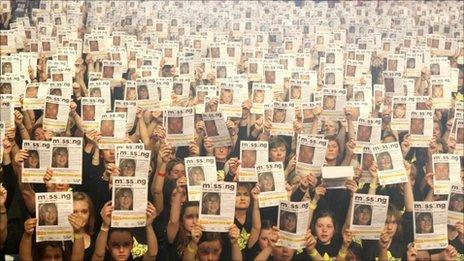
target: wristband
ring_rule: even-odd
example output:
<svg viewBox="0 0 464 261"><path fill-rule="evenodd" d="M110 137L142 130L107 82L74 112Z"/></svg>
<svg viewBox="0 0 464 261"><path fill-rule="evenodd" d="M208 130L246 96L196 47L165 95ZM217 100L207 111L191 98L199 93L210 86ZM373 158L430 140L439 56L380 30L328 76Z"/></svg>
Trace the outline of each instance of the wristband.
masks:
<svg viewBox="0 0 464 261"><path fill-rule="evenodd" d="M196 253L198 248L192 248L189 243L187 246L187 251L194 254Z"/></svg>
<svg viewBox="0 0 464 261"><path fill-rule="evenodd" d="M161 177L165 177L166 176L166 172L160 172L162 171L158 172L158 175Z"/></svg>
<svg viewBox="0 0 464 261"><path fill-rule="evenodd" d="M369 187L372 189L375 189L379 186L375 183L370 183Z"/></svg>
<svg viewBox="0 0 464 261"><path fill-rule="evenodd" d="M83 238L83 234L74 233L74 239L79 239Z"/></svg>
<svg viewBox="0 0 464 261"><path fill-rule="evenodd" d="M314 258L319 254L317 250L315 249L313 249L310 253L309 251L309 256L313 258Z"/></svg>
<svg viewBox="0 0 464 261"><path fill-rule="evenodd" d="M108 230L110 229L102 226L100 230L106 232L110 231Z"/></svg>

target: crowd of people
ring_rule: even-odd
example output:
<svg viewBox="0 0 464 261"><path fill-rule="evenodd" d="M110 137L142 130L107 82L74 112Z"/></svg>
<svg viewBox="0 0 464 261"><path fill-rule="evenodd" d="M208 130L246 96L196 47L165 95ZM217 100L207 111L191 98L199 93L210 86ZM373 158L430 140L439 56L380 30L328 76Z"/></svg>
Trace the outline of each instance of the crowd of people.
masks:
<svg viewBox="0 0 464 261"><path fill-rule="evenodd" d="M464 4L458 1L340 1L295 3L284 1L179 1L39 1L37 6L21 17L15 15L16 1L1 0L0 29L1 76L0 91L1 112L0 229L0 250L2 255L24 260L405 260L464 260L464 222L449 223L447 214L439 216L447 226L447 245L436 249L419 249L416 234L433 234L437 216L429 212L415 213L416 202L447 202L450 210L464 218L463 189L464 181L463 134L464 54ZM143 168L136 159L119 159L114 146L121 143L142 146L141 151L151 151L146 176L147 202L144 226L114 227L113 211L133 211L140 207L138 190L124 187L113 188L115 177L137 177ZM265 161L281 163L287 201L309 203L309 225L305 228L304 247L296 249L281 244L282 232L298 234L300 218L294 212L280 211L278 206L260 207L261 193L276 191L280 185L272 172L259 172L254 168ZM201 186L212 172L219 182L236 182L234 221L225 233L205 231L200 215L222 215L226 207L219 192L204 192L200 202L191 200L190 187ZM360 239L350 225L370 226L375 220L372 205L353 205L354 194L383 195L389 198L383 229L376 240ZM62 225L64 217L72 228L72 238L64 241L37 241L37 228ZM54 146L47 157L36 150L24 148L25 142L79 139L83 141L78 152L66 145ZM345 180L342 187L331 188L321 175L322 167L351 167L355 175ZM38 194L72 191L72 213L65 217L56 203L38 202ZM198 166L186 167L185 159L190 157L214 158L215 171ZM366 155L365 150L382 143L399 145L401 155L384 152ZM385 184L382 174L399 166L407 179ZM64 170L78 168L79 183L65 183L56 178ZM459 157L459 168L432 160L436 154ZM254 149L241 149L242 141L261 141L268 156ZM300 137L318 138L327 144L323 149L300 142ZM436 192L437 183L444 180L462 192ZM25 169L35 169L39 182L26 181ZM204 120L205 113L219 112L224 121ZM362 124L364 119L378 120L379 139L375 138L375 124ZM431 111L431 116L412 117L411 110ZM251 169L255 182L243 181L245 171ZM194 112L193 121L187 120L188 107ZM311 165L314 171L298 168ZM228 129L224 137L221 125ZM181 114L167 114L183 109Z"/></svg>

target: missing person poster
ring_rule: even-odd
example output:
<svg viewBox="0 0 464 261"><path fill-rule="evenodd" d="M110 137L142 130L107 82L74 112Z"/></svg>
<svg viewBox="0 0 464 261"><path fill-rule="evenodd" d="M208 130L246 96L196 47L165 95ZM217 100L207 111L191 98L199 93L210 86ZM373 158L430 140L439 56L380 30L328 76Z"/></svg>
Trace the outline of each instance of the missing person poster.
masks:
<svg viewBox="0 0 464 261"><path fill-rule="evenodd" d="M351 218L350 229L357 238L371 240L379 240L382 232L384 228L387 215L389 196L384 196L354 193L351 209Z"/></svg>
<svg viewBox="0 0 464 261"><path fill-rule="evenodd" d="M21 182L26 183L44 183L44 176L47 170L51 165L50 157L51 151L51 142L43 141L23 140L22 148L26 150L28 154L28 158L23 161L22 168Z"/></svg>
<svg viewBox="0 0 464 261"><path fill-rule="evenodd" d="M335 189L346 188L345 184L347 180L352 179L354 176L354 170L352 166L326 166L322 167L322 184L328 189Z"/></svg>
<svg viewBox="0 0 464 261"><path fill-rule="evenodd" d="M460 163L460 159L458 155L448 154L432 154L433 171L434 175L433 178L434 190L434 194L439 195L448 195L450 192L450 187L452 183L460 183L460 170L461 172Z"/></svg>
<svg viewBox="0 0 464 261"><path fill-rule="evenodd" d="M272 116L272 122L271 135L276 135L293 136L294 133L293 128L293 123L295 119L295 102L282 102L274 101L273 105Z"/></svg>
<svg viewBox="0 0 464 261"><path fill-rule="evenodd" d="M53 171L53 176L50 182L53 183L82 184L82 157L83 139L79 137L53 137L51 141L51 153L50 158L51 164L51 168Z"/></svg>
<svg viewBox="0 0 464 261"><path fill-rule="evenodd" d="M278 222L280 233L281 237L277 244L283 246L293 249L301 249L305 247L307 230L309 226L309 206L310 202L293 202L285 200L279 203Z"/></svg>
<svg viewBox="0 0 464 261"><path fill-rule="evenodd" d="M126 177L147 177L150 172L151 150L141 150L137 149L127 150L123 150L119 149L116 153L117 153L119 162L117 162L119 169L119 175Z"/></svg>
<svg viewBox="0 0 464 261"><path fill-rule="evenodd" d="M115 99L114 107L114 111L118 113L125 113L126 115L126 130L130 130L134 127L136 116L137 105L137 101L116 100Z"/></svg>
<svg viewBox="0 0 464 261"><path fill-rule="evenodd" d="M307 135L298 135L297 148L296 155L297 153L296 174L300 175L304 177L310 174L317 176L317 177L321 175L321 168L324 163L327 147L328 142L327 140L309 136Z"/></svg>
<svg viewBox="0 0 464 261"><path fill-rule="evenodd" d="M36 204L35 208L37 220L36 235L36 242L49 241L63 241L72 240L73 236L73 229L68 220L68 216L73 213L73 196L72 192L47 192L43 193L35 193L35 200Z"/></svg>
<svg viewBox="0 0 464 261"><path fill-rule="evenodd" d="M324 119L329 119L333 120L340 119L338 120L344 119L345 115L344 114L344 108L346 104L346 97L347 89L333 89L323 88L322 91L323 98L322 99L322 110L321 117Z"/></svg>
<svg viewBox="0 0 464 261"><path fill-rule="evenodd" d="M402 153L398 142L388 143L378 144L371 147L372 152L374 156L375 162L377 163L379 184L383 186L386 185L398 183L403 183L407 181L408 177L404 167Z"/></svg>
<svg viewBox="0 0 464 261"><path fill-rule="evenodd" d="M123 143L119 144L115 144L114 148L115 150L115 162L119 162L120 161L119 157L119 153L122 151L127 150L145 150L145 145L142 143Z"/></svg>
<svg viewBox="0 0 464 261"><path fill-rule="evenodd" d="M209 156L202 157L188 157L184 159L187 179L187 185L188 197L189 201L200 201L201 196L202 182L213 182L217 181L217 177L216 164L215 157Z"/></svg>
<svg viewBox="0 0 464 261"><path fill-rule="evenodd" d="M70 109L69 108L70 98L64 98L59 96L47 95L45 100L43 121L43 125L45 130L49 130L53 132L64 132L67 126L69 114Z"/></svg>
<svg viewBox="0 0 464 261"><path fill-rule="evenodd" d="M433 118L434 114L432 110L412 110L410 116L410 126L409 130L411 142L411 147L429 147L429 143L433 136Z"/></svg>
<svg viewBox="0 0 464 261"><path fill-rule="evenodd" d="M258 182L261 191L259 195L259 207L264 208L279 205L280 200L287 200L287 193L285 189L284 171L283 162L268 162L270 163L257 164L255 168L258 178Z"/></svg>
<svg viewBox="0 0 464 261"><path fill-rule="evenodd" d="M228 232L230 225L234 224L235 208L235 201L237 185L235 182L202 182L201 188L199 223L204 226L203 231L212 232Z"/></svg>
<svg viewBox="0 0 464 261"><path fill-rule="evenodd" d="M46 85L42 84L35 83L31 83L26 86L23 101L23 109L28 110L39 110L43 109L44 100L46 93L47 90Z"/></svg>
<svg viewBox="0 0 464 261"><path fill-rule="evenodd" d="M90 97L81 97L81 116L84 132L87 132L93 130L99 129L101 120L101 116L106 112L106 99L102 98Z"/></svg>
<svg viewBox="0 0 464 261"><path fill-rule="evenodd" d="M205 130L206 136L211 139L214 147L218 147L231 146L232 143L229 131L227 128L222 112L208 112L202 114L203 122L204 120Z"/></svg>
<svg viewBox="0 0 464 261"><path fill-rule="evenodd" d="M456 183L451 185L451 192L449 196L448 219L448 225L455 226L457 222L462 222L464 219L464 203L463 205L464 197L464 188L460 183Z"/></svg>
<svg viewBox="0 0 464 261"><path fill-rule="evenodd" d="M100 132L101 138L99 144L99 149L113 149L115 143L124 143L126 136L126 113L106 113L101 116L100 127Z"/></svg>
<svg viewBox="0 0 464 261"><path fill-rule="evenodd" d="M181 146L189 146L190 142L194 140L194 124L190 124L194 122L194 108L192 107L182 108L184 107L171 107L164 110L163 117L164 128L166 129L166 138L169 143L174 147Z"/></svg>
<svg viewBox="0 0 464 261"><path fill-rule="evenodd" d="M414 232L414 240L415 246L418 250L439 249L445 248L448 244L447 230L448 202L446 201L434 201L432 202L414 202L413 216Z"/></svg>
<svg viewBox="0 0 464 261"><path fill-rule="evenodd" d="M268 162L268 141L245 141L241 140L240 143L240 161L241 163L239 167L239 182L258 182L255 168L256 164L264 163Z"/></svg>
<svg viewBox="0 0 464 261"><path fill-rule="evenodd" d="M148 181L146 177L113 177L112 190L112 204L113 208L111 220L111 227L122 227L126 228L133 227L142 227L146 225L147 195Z"/></svg>
<svg viewBox="0 0 464 261"><path fill-rule="evenodd" d="M409 130L410 125L410 121L411 111L415 109L415 101L414 97L410 96L393 96L392 98L392 102L391 125L392 130Z"/></svg>

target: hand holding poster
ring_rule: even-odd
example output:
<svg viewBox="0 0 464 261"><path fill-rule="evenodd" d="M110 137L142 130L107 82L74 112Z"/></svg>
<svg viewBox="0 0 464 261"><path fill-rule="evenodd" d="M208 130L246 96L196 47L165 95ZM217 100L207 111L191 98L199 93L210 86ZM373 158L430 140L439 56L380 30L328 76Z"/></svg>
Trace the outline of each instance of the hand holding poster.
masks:
<svg viewBox="0 0 464 261"><path fill-rule="evenodd" d="M403 162L402 153L398 142L393 142L391 143L385 143L372 146L371 149L378 167L378 176L379 182L381 186L398 183L403 183L407 181L408 177L405 170Z"/></svg>
<svg viewBox="0 0 464 261"><path fill-rule="evenodd" d="M309 225L309 202L291 202L286 200L280 202L279 206L278 225L279 223L280 235L281 237L277 245L288 247L294 249L301 249L305 247L306 243L306 235Z"/></svg>
<svg viewBox="0 0 464 261"><path fill-rule="evenodd" d="M36 237L36 242L49 241L62 241L71 240L73 237L73 229L68 220L68 216L73 213L73 196L72 192L48 192L44 193L35 193L36 211L37 218Z"/></svg>
<svg viewBox="0 0 464 261"><path fill-rule="evenodd" d="M202 185L200 203L200 207L201 209L199 217L199 223L205 227L203 231L218 232L228 232L229 228L234 222L235 208L236 184L235 182L204 182Z"/></svg>
<svg viewBox="0 0 464 261"><path fill-rule="evenodd" d="M51 152L51 142L43 141L23 140L22 148L27 150L28 158L23 161L22 169L21 182L26 183L43 183L45 179L43 179L48 167L51 166L50 156Z"/></svg>
<svg viewBox="0 0 464 261"><path fill-rule="evenodd" d="M437 249L443 249L448 245L447 228L447 217L448 201L435 201L433 202L414 202L413 218L414 228L414 240L415 246L418 250Z"/></svg>
<svg viewBox="0 0 464 261"><path fill-rule="evenodd" d="M324 139L321 139L304 135L299 135L297 145L297 157L296 170L295 170L298 175L305 176L311 173L316 176L320 176L321 172L321 168L324 163L327 147L328 141Z"/></svg>
<svg viewBox="0 0 464 261"><path fill-rule="evenodd" d="M112 204L113 208L111 220L111 227L142 227L146 225L147 195L147 178L143 177L113 177L112 196Z"/></svg>
<svg viewBox="0 0 464 261"><path fill-rule="evenodd" d="M322 168L322 182L324 186L328 189L333 189L346 188L345 184L347 180L352 179L354 175L354 171L352 166L325 166L323 167Z"/></svg>
<svg viewBox="0 0 464 261"><path fill-rule="evenodd" d="M185 158L185 167L187 175L187 185L188 197L189 201L199 201L201 196L202 182L213 182L217 181L216 164L215 157L189 157Z"/></svg>
<svg viewBox="0 0 464 261"><path fill-rule="evenodd" d="M255 182L258 181L255 168L256 164L265 163L268 161L268 141L240 141L240 161L241 163L239 167L239 181L244 182L251 181Z"/></svg>
<svg viewBox="0 0 464 261"><path fill-rule="evenodd" d="M376 240L380 239L380 235L384 228L387 215L388 206L389 200L389 196L382 196L354 193L351 208L351 218L350 229L357 237L361 239Z"/></svg>
<svg viewBox="0 0 464 261"><path fill-rule="evenodd" d="M287 200L287 193L285 189L284 170L282 162L274 162L268 163L256 164L256 171L258 178L258 182L261 191L259 195L259 207L262 208L273 206L278 206L280 200Z"/></svg>

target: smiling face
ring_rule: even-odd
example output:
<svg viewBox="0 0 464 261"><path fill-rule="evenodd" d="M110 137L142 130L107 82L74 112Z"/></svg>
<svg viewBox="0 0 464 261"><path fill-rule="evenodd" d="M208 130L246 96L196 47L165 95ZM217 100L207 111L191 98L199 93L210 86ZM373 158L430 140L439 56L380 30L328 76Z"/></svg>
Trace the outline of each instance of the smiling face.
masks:
<svg viewBox="0 0 464 261"><path fill-rule="evenodd" d="M115 201L115 209L118 210L132 210L133 206L133 194L131 189L123 188L125 189L120 189L116 192Z"/></svg>
<svg viewBox="0 0 464 261"><path fill-rule="evenodd" d="M253 99L253 103L263 103L264 101L264 91L262 90L255 90L254 92Z"/></svg>
<svg viewBox="0 0 464 261"><path fill-rule="evenodd" d="M377 160L378 168L380 171L393 169L392 160L390 154L387 152L383 152L377 155Z"/></svg>
<svg viewBox="0 0 464 261"><path fill-rule="evenodd" d="M358 141L369 142L370 140L370 139L372 128L371 126L359 125L358 124L357 139Z"/></svg>
<svg viewBox="0 0 464 261"><path fill-rule="evenodd" d="M422 213L418 215L417 220L417 225L416 223L418 233L432 233L433 231L433 219L431 214L429 213Z"/></svg>
<svg viewBox="0 0 464 261"><path fill-rule="evenodd" d="M47 102L45 108L45 118L52 119L57 119L58 110L59 106L58 104L52 103Z"/></svg>
<svg viewBox="0 0 464 261"><path fill-rule="evenodd" d="M261 191L264 192L274 191L275 190L274 179L273 174L270 172L266 172L259 174L258 178Z"/></svg>
<svg viewBox="0 0 464 261"><path fill-rule="evenodd" d="M28 154L29 156L27 160L27 167L32 168L40 168L40 164L39 155L37 151L35 150L28 150Z"/></svg>
<svg viewBox="0 0 464 261"><path fill-rule="evenodd" d="M449 163L436 163L434 164L435 178L437 180L448 180L449 178L449 171L450 171L449 167Z"/></svg>
<svg viewBox="0 0 464 261"><path fill-rule="evenodd" d="M273 114L273 122L276 123L284 123L286 118L286 110L284 109L279 109L275 108Z"/></svg>
<svg viewBox="0 0 464 261"><path fill-rule="evenodd" d="M68 152L67 148L61 147L59 147L54 149L52 165L52 167L61 168L67 168L68 166Z"/></svg>
<svg viewBox="0 0 464 261"><path fill-rule="evenodd" d="M205 196L204 203L203 202L204 206L203 212L204 214L217 215L221 213L219 213L220 209L220 197L218 193L209 193L209 194Z"/></svg>
<svg viewBox="0 0 464 261"><path fill-rule="evenodd" d="M132 177L135 175L136 165L135 160L131 159L123 159L125 160L121 160L120 167L120 174L121 176Z"/></svg>
<svg viewBox="0 0 464 261"><path fill-rule="evenodd" d="M300 145L299 155L298 158L298 162L302 162L307 164L311 164L313 163L313 159L314 153L315 148L310 146L304 145Z"/></svg>
<svg viewBox="0 0 464 261"><path fill-rule="evenodd" d="M221 92L220 99L220 103L223 104L232 104L233 100L233 92L231 90L227 89L222 89Z"/></svg>
<svg viewBox="0 0 464 261"><path fill-rule="evenodd" d="M82 106L83 114L83 120L86 121L94 121L95 119L95 105L84 105Z"/></svg>
<svg viewBox="0 0 464 261"><path fill-rule="evenodd" d="M372 209L368 206L360 206L355 210L354 219L354 224L359 225L370 225L371 223Z"/></svg>
<svg viewBox="0 0 464 261"><path fill-rule="evenodd" d="M406 105L402 103L397 103L399 104L395 104L394 107L393 118L405 118L406 112Z"/></svg>
<svg viewBox="0 0 464 261"><path fill-rule="evenodd" d="M192 186L197 186L201 185L201 182L205 181L205 177L204 175L203 168L201 167L196 166L194 167L190 167L189 172L188 170L189 181L189 185Z"/></svg>
<svg viewBox="0 0 464 261"><path fill-rule="evenodd" d="M325 110L335 110L336 106L336 100L334 96L329 95L324 97L323 108Z"/></svg>
<svg viewBox="0 0 464 261"><path fill-rule="evenodd" d="M293 213L288 212L284 212L284 214L282 214L281 227L283 230L288 232L295 233L296 232L297 224L297 219L295 214Z"/></svg>
<svg viewBox="0 0 464 261"><path fill-rule="evenodd" d="M183 118L181 117L169 117L168 120L168 134L182 134L183 132Z"/></svg>
<svg viewBox="0 0 464 261"><path fill-rule="evenodd" d="M48 226L51 225L57 225L58 223L58 215L57 206L53 203L45 203L39 208L40 216L40 224Z"/></svg>
<svg viewBox="0 0 464 261"><path fill-rule="evenodd" d="M107 137L113 137L114 135L114 120L102 120L101 122L101 126L100 131L102 136Z"/></svg>

